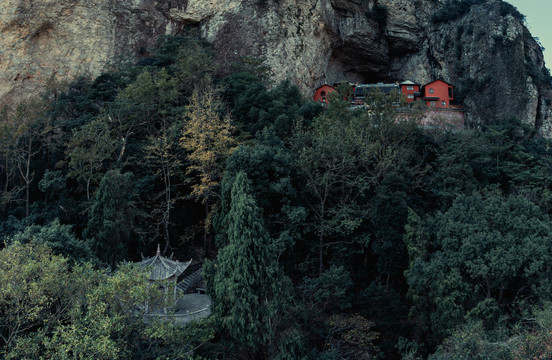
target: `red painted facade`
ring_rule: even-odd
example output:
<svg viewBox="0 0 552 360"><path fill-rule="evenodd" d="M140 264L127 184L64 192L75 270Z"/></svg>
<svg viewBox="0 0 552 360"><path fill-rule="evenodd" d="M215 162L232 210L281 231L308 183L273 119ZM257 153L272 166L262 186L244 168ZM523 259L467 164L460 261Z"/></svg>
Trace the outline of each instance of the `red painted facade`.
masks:
<svg viewBox="0 0 552 360"><path fill-rule="evenodd" d="M409 103L413 102L419 97L420 93L420 85L408 81L408 82L401 83L400 86L401 92L406 98L407 103Z"/></svg>
<svg viewBox="0 0 552 360"><path fill-rule="evenodd" d="M410 104L416 101L423 101L429 109L442 110L462 111L462 106L454 105L453 85L441 80L435 80L423 86L408 80L407 81L386 84L382 83L372 84L363 84L351 85L353 92L353 97L350 103L354 106L359 105L365 105L364 98L367 92L371 90L378 89L385 94L389 94L393 91L399 91L406 98L406 102ZM329 103L329 94L337 91L336 87L326 84L317 88L313 97L314 101L320 102Z"/></svg>
<svg viewBox="0 0 552 360"><path fill-rule="evenodd" d="M423 86L423 95L422 99L426 102L427 106L431 108L450 108L451 103L454 99L453 94L453 86L445 81L439 80L435 80Z"/></svg>
<svg viewBox="0 0 552 360"><path fill-rule="evenodd" d="M324 102L328 105L329 101L328 95L331 93L336 92L336 88L330 85L326 84L324 84L316 89L315 93L313 97L313 100L317 102Z"/></svg>

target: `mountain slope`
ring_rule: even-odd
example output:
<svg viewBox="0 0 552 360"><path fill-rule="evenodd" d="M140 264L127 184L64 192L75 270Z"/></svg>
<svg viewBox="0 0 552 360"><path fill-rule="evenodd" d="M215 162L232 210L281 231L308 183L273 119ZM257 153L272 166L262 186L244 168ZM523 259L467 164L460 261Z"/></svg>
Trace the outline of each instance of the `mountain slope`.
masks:
<svg viewBox="0 0 552 360"><path fill-rule="evenodd" d="M2 9L9 9L0 22L0 90L0 100L11 102L35 94L54 75L58 80L71 79L81 74L95 76L115 59L139 53L151 45L160 34L176 34L186 25L195 25L204 39L213 45L222 69L243 56L263 57L275 80L288 78L307 94L320 84L343 81L358 82L392 81L409 79L422 83L441 78L456 85L457 95L465 104L471 124L488 123L502 117L517 117L540 128L545 136L552 137L552 92L548 75L543 73L544 62L541 49L523 24L522 18L513 7L499 0L469 0L444 2L436 0L307 0L184 0L160 2L150 0L98 1L71 0L62 4L53 0L2 0Z"/></svg>

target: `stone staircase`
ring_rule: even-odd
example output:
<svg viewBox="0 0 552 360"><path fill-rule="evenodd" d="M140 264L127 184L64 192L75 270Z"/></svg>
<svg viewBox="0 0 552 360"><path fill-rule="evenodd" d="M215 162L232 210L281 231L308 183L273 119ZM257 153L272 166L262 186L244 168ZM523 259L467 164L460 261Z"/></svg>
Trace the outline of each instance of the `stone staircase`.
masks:
<svg viewBox="0 0 552 360"><path fill-rule="evenodd" d="M189 275L182 281L176 285L177 291L181 292L179 293L185 294L193 292L196 285L202 282L202 277L201 273L202 271L202 267L197 270Z"/></svg>

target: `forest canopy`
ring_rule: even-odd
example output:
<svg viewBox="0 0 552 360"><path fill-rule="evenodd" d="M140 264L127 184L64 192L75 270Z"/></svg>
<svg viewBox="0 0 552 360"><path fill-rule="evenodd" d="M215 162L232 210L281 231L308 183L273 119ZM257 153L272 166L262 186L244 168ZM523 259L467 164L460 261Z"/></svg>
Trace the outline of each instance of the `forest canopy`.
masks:
<svg viewBox="0 0 552 360"><path fill-rule="evenodd" d="M391 99L380 93L368 94L366 110L352 112L344 90L325 107L304 97L293 83L273 83L261 59L246 58L221 72L213 61L213 49L189 37L162 37L154 49L95 78L53 84L42 97L0 110L0 358L13 359L428 359L533 359L551 357L552 236L552 156L549 142L517 119L498 119L483 127L460 130L419 127L417 109L406 116L398 114L406 99ZM160 296L141 271L127 263L139 261L141 254L154 254L158 244L162 255L190 259L203 266L203 277L213 304L212 316L187 326L166 322L143 322L143 303Z"/></svg>

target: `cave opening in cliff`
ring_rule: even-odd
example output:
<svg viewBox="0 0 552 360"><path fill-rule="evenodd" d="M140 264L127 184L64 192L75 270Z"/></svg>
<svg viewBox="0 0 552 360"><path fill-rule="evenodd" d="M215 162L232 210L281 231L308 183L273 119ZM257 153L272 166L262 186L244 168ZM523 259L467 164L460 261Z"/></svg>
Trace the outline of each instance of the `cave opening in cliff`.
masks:
<svg viewBox="0 0 552 360"><path fill-rule="evenodd" d="M358 73L359 77L363 79L362 83L370 84L381 83L392 83L396 82L397 79L391 78L391 76L389 75L384 75L380 73L370 72L361 72L363 73Z"/></svg>

